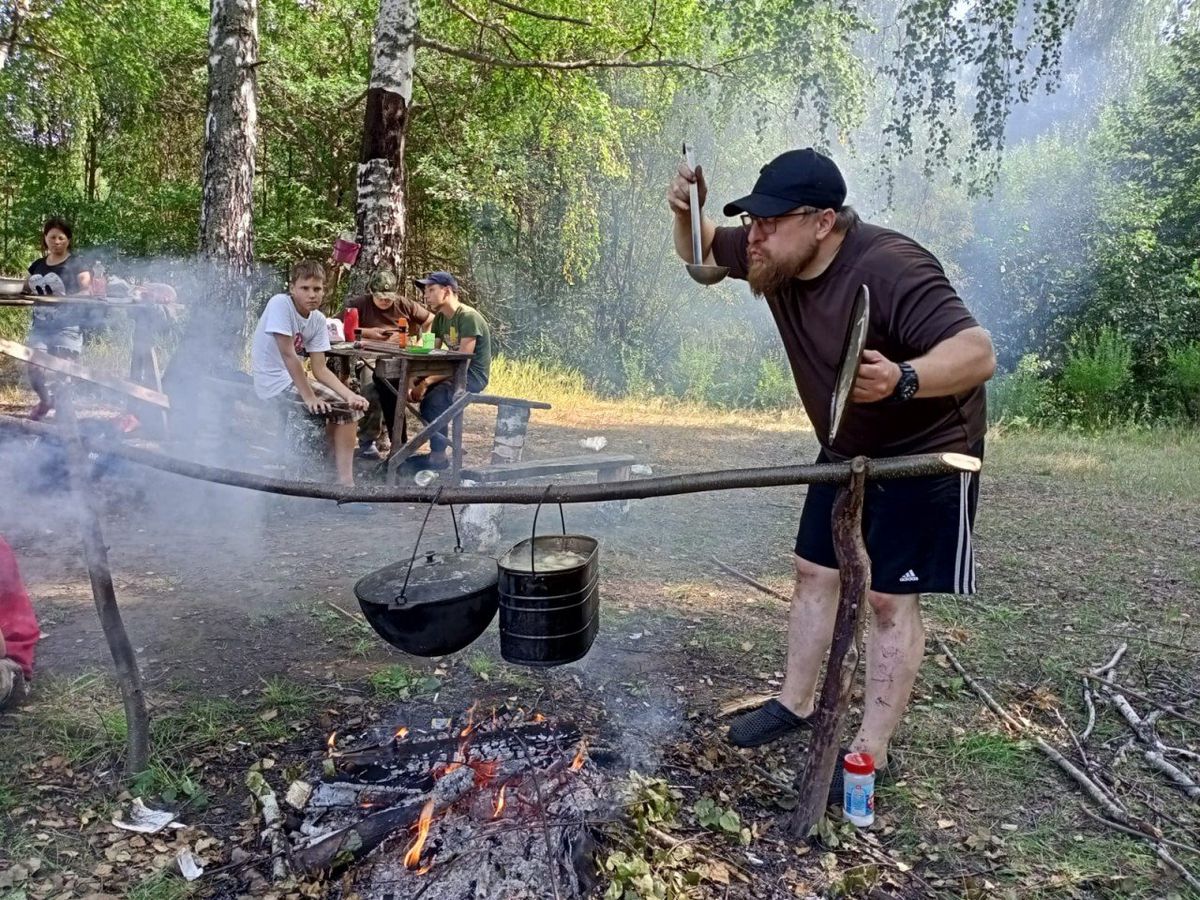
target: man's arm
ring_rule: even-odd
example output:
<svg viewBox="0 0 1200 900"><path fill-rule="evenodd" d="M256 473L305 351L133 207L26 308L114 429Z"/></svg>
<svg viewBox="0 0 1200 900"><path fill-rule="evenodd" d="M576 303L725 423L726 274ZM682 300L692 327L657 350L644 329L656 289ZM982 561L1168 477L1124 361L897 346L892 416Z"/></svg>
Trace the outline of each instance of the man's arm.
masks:
<svg viewBox="0 0 1200 900"><path fill-rule="evenodd" d="M314 378L322 384L330 388L347 402L351 408L365 410L368 406L366 399L350 390L327 366L324 352L319 351L308 353Z"/></svg>
<svg viewBox="0 0 1200 900"><path fill-rule="evenodd" d="M984 383L993 376L996 365L995 353L989 333L979 325L965 329L938 343L922 356L907 361L917 374L919 387L915 397L926 398L957 395ZM876 350L864 350L851 398L854 403L870 403L890 398L901 376L899 362L889 360Z"/></svg>
<svg viewBox="0 0 1200 900"><path fill-rule="evenodd" d="M702 208L707 196L707 187L701 166L694 171L687 167L686 162L681 162L667 192L668 205L674 215L673 232L674 245L678 256L687 264L694 263L692 244L692 234L690 204L690 184L696 182L699 193L699 201ZM714 264L711 250L717 226L701 213L701 235L702 255L705 264Z"/></svg>

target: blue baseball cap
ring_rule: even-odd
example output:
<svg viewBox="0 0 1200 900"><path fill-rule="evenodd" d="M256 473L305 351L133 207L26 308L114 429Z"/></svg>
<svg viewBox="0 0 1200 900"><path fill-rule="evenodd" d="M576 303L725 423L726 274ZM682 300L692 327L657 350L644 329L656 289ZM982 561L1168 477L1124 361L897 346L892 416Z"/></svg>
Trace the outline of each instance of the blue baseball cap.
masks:
<svg viewBox="0 0 1200 900"><path fill-rule="evenodd" d="M762 169L751 194L727 204L723 209L725 216L733 216L743 212L760 217L770 217L784 214L799 206L840 209L845 202L847 188L842 174L833 160L811 148L787 151L766 164Z"/></svg>
<svg viewBox="0 0 1200 900"><path fill-rule="evenodd" d="M423 288L428 285L433 284L441 285L450 288L456 292L459 292L459 285L453 275L445 271L436 271L429 274L424 278L414 279L415 284L419 287Z"/></svg>

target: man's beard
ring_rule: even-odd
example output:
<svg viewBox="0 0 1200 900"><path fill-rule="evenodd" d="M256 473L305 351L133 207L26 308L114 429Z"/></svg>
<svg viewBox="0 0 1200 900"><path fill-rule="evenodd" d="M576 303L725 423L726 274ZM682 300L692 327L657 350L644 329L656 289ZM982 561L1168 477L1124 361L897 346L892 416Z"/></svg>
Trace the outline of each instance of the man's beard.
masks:
<svg viewBox="0 0 1200 900"><path fill-rule="evenodd" d="M779 296L783 291L815 257L817 248L813 246L807 254L800 254L787 260L775 260L765 257L759 260L751 259L748 274L748 282L754 295L772 297Z"/></svg>

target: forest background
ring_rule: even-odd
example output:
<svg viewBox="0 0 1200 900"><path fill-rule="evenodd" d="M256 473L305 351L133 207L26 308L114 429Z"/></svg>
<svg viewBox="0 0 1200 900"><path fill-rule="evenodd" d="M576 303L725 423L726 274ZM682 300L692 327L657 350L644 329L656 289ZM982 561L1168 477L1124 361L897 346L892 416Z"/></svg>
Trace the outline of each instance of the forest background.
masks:
<svg viewBox="0 0 1200 900"><path fill-rule="evenodd" d="M407 277L442 267L461 276L467 300L489 316L502 355L611 396L673 396L726 407L782 408L796 399L770 316L739 282L706 289L690 283L673 254L663 194L684 138L693 142L713 188L712 209L747 190L762 163L788 147L814 145L834 155L848 176L851 202L866 219L908 232L938 255L974 312L994 334L1004 375L992 385L992 416L1014 425L1154 425L1200 418L1200 32L1188 2L1083 0L1036 21L1021 18L1021 4L969 3L992 28L972 32L971 15L934 2L698 2L542 0L533 7L487 0L441 0L420 5L422 36L467 51L456 55L418 44L405 146L406 234L398 255ZM197 252L202 194L210 7L192 0L12 0L0 5L0 272L19 274L37 254L42 219L55 213L72 219L82 256L105 260L117 274L134 263L166 281ZM253 207L254 258L262 265L250 315L284 282L288 263L302 257L327 258L336 235L355 230L356 182L377 6L369 0L260 0L258 4L257 118ZM518 60L608 60L594 66L513 65ZM959 42L912 41L933 26ZM994 25L1001 7L1013 10L997 41ZM0 331L21 331L16 313L8 312Z"/></svg>

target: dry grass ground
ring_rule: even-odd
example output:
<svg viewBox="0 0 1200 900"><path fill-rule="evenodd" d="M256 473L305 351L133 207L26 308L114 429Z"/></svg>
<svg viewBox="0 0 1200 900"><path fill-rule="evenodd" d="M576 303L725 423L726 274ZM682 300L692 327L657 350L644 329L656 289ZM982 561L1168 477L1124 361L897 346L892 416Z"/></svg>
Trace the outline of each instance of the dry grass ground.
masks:
<svg viewBox="0 0 1200 900"><path fill-rule="evenodd" d="M193 846L206 835L218 840L205 853L212 867L227 864L234 846L255 852L242 780L249 765L268 757L281 768L318 757L327 731L457 710L475 699L532 703L588 723L635 769L669 783L680 797L673 802L643 783L633 789L632 809L657 811L703 855L684 859L651 852L628 825L610 836L609 876L633 885L639 852L651 877L691 890L698 897L789 896L811 891L843 896L874 896L1187 897L1187 888L1138 841L1101 829L1081 815L1079 793L1024 737L1004 731L931 644L911 709L898 736L901 779L879 790L879 821L869 840L842 833L830 854L781 839L779 816L787 794L766 777L787 780L802 758L803 740L762 751L731 751L720 742L720 704L778 686L786 608L724 577L709 561L710 553L787 592L790 549L803 489L750 491L639 502L626 522L610 530L592 510L567 510L568 526L604 539L604 619L596 647L581 664L543 672L508 666L498 656L495 628L469 650L435 663L401 657L325 601L353 610L353 579L410 548L420 509L393 509L362 520L234 507L235 491L205 496L168 479L146 477L144 505L112 508L106 521L118 587L155 707L156 766L132 789L180 810ZM1122 640L1131 644L1120 681L1152 695L1168 681L1200 697L1200 465L1200 436L1193 432L1118 432L1092 436L1000 431L990 437L977 536L980 593L972 599L926 598L929 626L996 697L1065 751L1071 744L1054 711L1078 733L1085 720L1076 670L1101 664ZM82 896L91 891L151 900L189 896L234 896L248 886L246 866L191 885L161 874L163 852L128 848L103 826L119 796L114 781L123 731L69 516L52 506L0 504L0 527L15 544L46 630L36 694L25 708L0 720L0 880L30 858L41 862L0 897ZM786 463L815 456L814 437L798 414L733 413L681 406L666 400L601 402L571 383L519 372L499 373L495 391L550 398L556 409L535 415L530 455L577 452L580 438L602 433L613 451L632 453L663 472ZM1200 845L1198 809L1131 756L1118 771L1180 819L1180 843ZM737 813L752 843L702 824L695 805L703 800ZM1163 720L1159 729L1174 742L1200 752L1200 727ZM1110 709L1101 707L1094 749L1126 731ZM505 521L506 540L529 534L530 510L512 510ZM431 540L451 541L449 524L433 516ZM1200 872L1200 855L1179 850L1179 861ZM711 859L730 864L728 891Z"/></svg>

